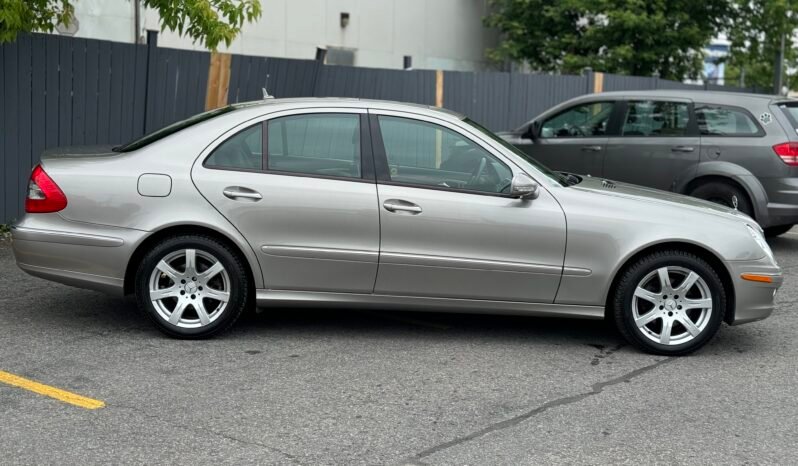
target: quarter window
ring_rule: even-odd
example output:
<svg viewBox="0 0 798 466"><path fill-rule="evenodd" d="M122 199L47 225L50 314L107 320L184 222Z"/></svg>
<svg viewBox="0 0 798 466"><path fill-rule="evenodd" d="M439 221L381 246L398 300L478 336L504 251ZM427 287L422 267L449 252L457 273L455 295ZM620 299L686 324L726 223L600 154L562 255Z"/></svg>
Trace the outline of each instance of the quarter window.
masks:
<svg viewBox="0 0 798 466"><path fill-rule="evenodd" d="M462 190L492 193L508 193L512 176L512 170L484 149L460 134L435 124L403 118L384 116L379 116L379 125L388 161L390 181L415 185L425 185Z"/></svg>
<svg viewBox="0 0 798 466"><path fill-rule="evenodd" d="M205 166L212 168L254 170L258 170L262 169L262 124L259 123L239 132L225 141L215 149L205 162Z"/></svg>
<svg viewBox="0 0 798 466"><path fill-rule="evenodd" d="M608 125L613 106L611 102L597 102L577 106L567 110L545 121L541 127L540 138L562 138L585 137L602 136L607 134Z"/></svg>
<svg viewBox="0 0 798 466"><path fill-rule="evenodd" d="M268 148L267 161L269 170L315 175L334 176L352 178L361 178L360 116L356 114L309 114L276 118L268 121Z"/></svg>
<svg viewBox="0 0 798 466"><path fill-rule="evenodd" d="M695 110L699 130L701 135L712 136L754 136L760 134L760 129L750 114L744 110L731 107L701 104Z"/></svg>
<svg viewBox="0 0 798 466"><path fill-rule="evenodd" d="M690 113L688 104L681 102L653 101L631 101L628 102L621 135L626 136L640 136L647 137L670 136L683 136L688 135L688 130Z"/></svg>

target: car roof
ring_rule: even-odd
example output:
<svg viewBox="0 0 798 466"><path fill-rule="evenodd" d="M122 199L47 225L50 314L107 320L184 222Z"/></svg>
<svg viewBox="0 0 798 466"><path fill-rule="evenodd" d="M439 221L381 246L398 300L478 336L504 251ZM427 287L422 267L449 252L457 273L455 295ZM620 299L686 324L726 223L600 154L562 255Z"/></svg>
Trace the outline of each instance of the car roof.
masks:
<svg viewBox="0 0 798 466"><path fill-rule="evenodd" d="M695 100L702 100L709 103L719 103L728 102L732 103L741 99L751 99L768 101L777 100L789 100L782 96L766 94L760 94L740 92L705 90L635 90L631 91L612 91L588 95L592 98L599 98L614 97L627 99L637 97L656 97L683 98Z"/></svg>
<svg viewBox="0 0 798 466"><path fill-rule="evenodd" d="M307 108L331 106L374 109L404 111L428 113L434 115L443 116L460 120L464 119L465 115L443 108L421 104L384 100L338 97L300 97L298 98L269 98L261 100L231 104L236 108L246 108L266 106L283 106L291 108Z"/></svg>

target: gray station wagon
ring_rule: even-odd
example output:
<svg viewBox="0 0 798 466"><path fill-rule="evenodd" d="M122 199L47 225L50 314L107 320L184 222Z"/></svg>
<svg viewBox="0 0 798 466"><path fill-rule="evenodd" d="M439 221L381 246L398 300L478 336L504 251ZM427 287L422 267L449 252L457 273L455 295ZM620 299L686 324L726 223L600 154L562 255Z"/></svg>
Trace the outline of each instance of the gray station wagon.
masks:
<svg viewBox="0 0 798 466"><path fill-rule="evenodd" d="M719 92L687 91L633 91L594 94L573 99L556 106L514 131L501 134L504 138L547 166L555 170L595 176L686 194L735 208L751 216L772 236L787 232L798 220L798 101L775 96Z"/></svg>

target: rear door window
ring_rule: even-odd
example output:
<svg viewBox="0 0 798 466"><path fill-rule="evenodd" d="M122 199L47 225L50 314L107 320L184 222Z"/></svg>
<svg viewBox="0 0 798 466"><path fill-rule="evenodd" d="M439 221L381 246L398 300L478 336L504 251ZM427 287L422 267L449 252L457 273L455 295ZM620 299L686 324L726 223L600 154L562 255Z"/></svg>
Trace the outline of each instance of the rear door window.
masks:
<svg viewBox="0 0 798 466"><path fill-rule="evenodd" d="M268 151L267 156L268 170L301 174L353 178L361 178L360 118L359 114L334 114L307 114L275 118L268 121Z"/></svg>
<svg viewBox="0 0 798 466"><path fill-rule="evenodd" d="M653 137L689 136L690 107L688 103L684 102L658 101L628 101L626 112L624 117L621 136Z"/></svg>
<svg viewBox="0 0 798 466"><path fill-rule="evenodd" d="M763 131L755 121L752 115L744 109L726 106L705 104L697 104L695 111L699 131L702 136L733 136L741 137L762 135Z"/></svg>

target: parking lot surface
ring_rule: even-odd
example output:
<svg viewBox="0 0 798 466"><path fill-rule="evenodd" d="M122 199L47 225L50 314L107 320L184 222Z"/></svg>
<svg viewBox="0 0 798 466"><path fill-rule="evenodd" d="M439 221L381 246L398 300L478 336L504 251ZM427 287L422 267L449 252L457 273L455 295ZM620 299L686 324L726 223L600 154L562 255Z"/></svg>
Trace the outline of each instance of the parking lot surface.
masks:
<svg viewBox="0 0 798 466"><path fill-rule="evenodd" d="M733 328L725 326L716 339L692 357L670 358L643 354L624 344L610 326L601 322L517 317L334 310L267 309L242 319L232 331L208 341L178 341L161 336L138 312L134 301L68 287L29 277L15 267L8 242L0 242L0 370L104 403L100 409L87 409L0 382L0 463L119 463L431 464L650 463L735 464L794 463L798 447L798 288L798 232L770 241L786 276L774 315L765 321Z"/></svg>

